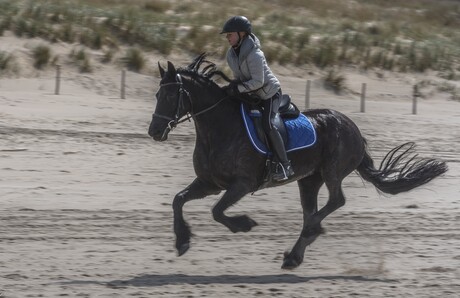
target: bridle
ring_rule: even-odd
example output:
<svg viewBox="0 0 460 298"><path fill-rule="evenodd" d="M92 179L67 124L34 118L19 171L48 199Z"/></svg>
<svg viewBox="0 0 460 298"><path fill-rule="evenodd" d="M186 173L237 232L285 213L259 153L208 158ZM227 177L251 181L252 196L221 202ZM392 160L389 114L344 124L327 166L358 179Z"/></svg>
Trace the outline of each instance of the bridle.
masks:
<svg viewBox="0 0 460 298"><path fill-rule="evenodd" d="M160 84L160 88L167 86L174 85L179 85L178 94L179 94L178 98L178 102L176 110L174 117L171 117L155 113L153 113L152 118L157 117L169 121L165 130L164 134L166 134L179 124L190 119L190 115L185 119L180 119L179 115L181 108L185 107L184 100L184 94L186 94L188 99L191 105L190 94L188 91L184 89L183 85L182 78L179 73L176 76L176 81L168 83ZM189 113L185 114L188 115Z"/></svg>
<svg viewBox="0 0 460 298"><path fill-rule="evenodd" d="M163 135L164 136L166 135L179 124L184 122L203 114L213 109L229 96L225 96L211 106L203 110L193 114L193 106L191 98L190 92L185 89L183 85L182 78L181 74L176 74L175 80L177 81L168 83L160 84L160 88L167 86L174 85L179 85L178 92L178 99L176 111L174 117L165 116L157 113L153 113L152 118L156 117L159 118L164 119L169 121ZM180 117L179 114L182 108L185 108L184 95L186 95L191 107L190 112L187 112L184 116ZM185 116L182 120L181 118Z"/></svg>

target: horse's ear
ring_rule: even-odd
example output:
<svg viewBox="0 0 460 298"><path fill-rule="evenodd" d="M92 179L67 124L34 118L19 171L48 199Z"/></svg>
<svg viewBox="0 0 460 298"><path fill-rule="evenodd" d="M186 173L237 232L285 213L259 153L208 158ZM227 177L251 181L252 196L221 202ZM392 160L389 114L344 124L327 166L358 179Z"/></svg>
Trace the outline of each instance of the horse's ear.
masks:
<svg viewBox="0 0 460 298"><path fill-rule="evenodd" d="M173 64L169 61L168 62L168 73L173 74L177 73L176 72L176 70Z"/></svg>
<svg viewBox="0 0 460 298"><path fill-rule="evenodd" d="M163 67L161 65L159 61L158 64L158 65L161 78L163 78L165 73L165 71Z"/></svg>

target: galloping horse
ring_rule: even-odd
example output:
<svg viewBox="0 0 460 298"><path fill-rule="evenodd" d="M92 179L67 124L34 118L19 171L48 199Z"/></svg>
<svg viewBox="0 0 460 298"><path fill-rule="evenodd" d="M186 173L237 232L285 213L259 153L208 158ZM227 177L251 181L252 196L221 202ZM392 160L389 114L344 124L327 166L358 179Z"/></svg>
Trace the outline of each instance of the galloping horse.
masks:
<svg viewBox="0 0 460 298"><path fill-rule="evenodd" d="M267 157L255 150L246 133L240 110L240 101L236 98L229 98L221 87L211 79L216 75L226 78L203 54L198 57L187 68L177 68L169 61L166 71L159 65L161 78L159 90L156 95L157 102L148 134L156 141L165 141L171 129L180 123L191 118L195 121L196 143L193 156L193 161L196 177L192 183L176 195L173 201L175 244L179 256L184 254L190 247L191 229L184 219L182 210L186 202L225 191L223 195L212 209L213 218L227 227L233 232L248 232L258 224L247 215L227 216L223 213L247 194L258 190L261 186L270 187L297 181L300 191L300 197L303 210L303 226L300 236L291 251L285 253L282 269L291 269L300 265L303 261L305 250L321 233L321 220L346 203L341 184L343 179L353 171L357 171L362 178L370 182L379 190L385 193L394 194L407 191L424 184L447 171L447 166L444 162L433 159L419 158L413 153L414 143L405 143L393 149L386 155L378 169L374 165L373 161L367 150L367 144L356 125L346 116L337 111L326 109L313 109L302 113L309 118L316 131L317 139L313 146L288 153L296 174L287 181L269 183L263 186L263 176ZM318 210L317 198L320 187L325 184L329 192L329 197L325 206Z"/></svg>

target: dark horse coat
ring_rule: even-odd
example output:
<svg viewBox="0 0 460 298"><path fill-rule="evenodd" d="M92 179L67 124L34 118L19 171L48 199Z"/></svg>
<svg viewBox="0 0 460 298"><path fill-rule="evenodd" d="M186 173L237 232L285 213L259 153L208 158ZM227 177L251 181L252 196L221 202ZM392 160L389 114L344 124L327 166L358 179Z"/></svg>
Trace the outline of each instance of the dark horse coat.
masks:
<svg viewBox="0 0 460 298"><path fill-rule="evenodd" d="M170 130L186 119L193 118L196 131L196 144L193 156L193 161L196 177L192 183L176 195L173 201L174 219L174 231L176 235L176 247L180 256L190 248L191 231L183 216L182 209L184 204L189 201L225 191L223 195L212 210L214 219L228 227L232 232L246 232L258 224L247 215L227 216L224 212L247 194L259 189L262 184L263 174L266 158L254 149L243 127L238 100L226 98L225 92L210 78L217 74L226 77L201 55L185 69L176 69L170 61L166 70L159 66L161 77L160 87L157 93L157 103L149 129L149 134L157 141L165 141ZM391 150L385 157L378 169L374 167L373 161L366 149L367 145L358 128L349 118L337 111L326 109L310 110L303 113L312 121L317 133L317 143L311 147L288 153L296 174L285 183L297 181L299 187L304 221L302 230L299 238L291 251L286 253L282 267L287 269L294 268L302 263L306 246L312 243L321 233L321 221L332 212L346 203L342 190L342 180L353 171L357 171L361 177L370 182L379 190L385 193L394 194L407 191L426 183L447 171L446 163L432 159L417 158L413 153L414 143L405 143ZM329 199L325 206L318 210L317 197L320 187L325 184L329 192ZM270 187L281 185L278 183L266 185Z"/></svg>

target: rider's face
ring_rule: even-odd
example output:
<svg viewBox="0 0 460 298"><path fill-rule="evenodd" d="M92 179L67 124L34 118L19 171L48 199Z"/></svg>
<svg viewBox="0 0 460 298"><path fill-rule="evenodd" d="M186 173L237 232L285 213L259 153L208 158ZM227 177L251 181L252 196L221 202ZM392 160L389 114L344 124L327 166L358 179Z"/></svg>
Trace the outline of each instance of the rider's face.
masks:
<svg viewBox="0 0 460 298"><path fill-rule="evenodd" d="M238 46L239 36L237 32L228 32L227 34L226 32L226 37L229 43L232 47Z"/></svg>

